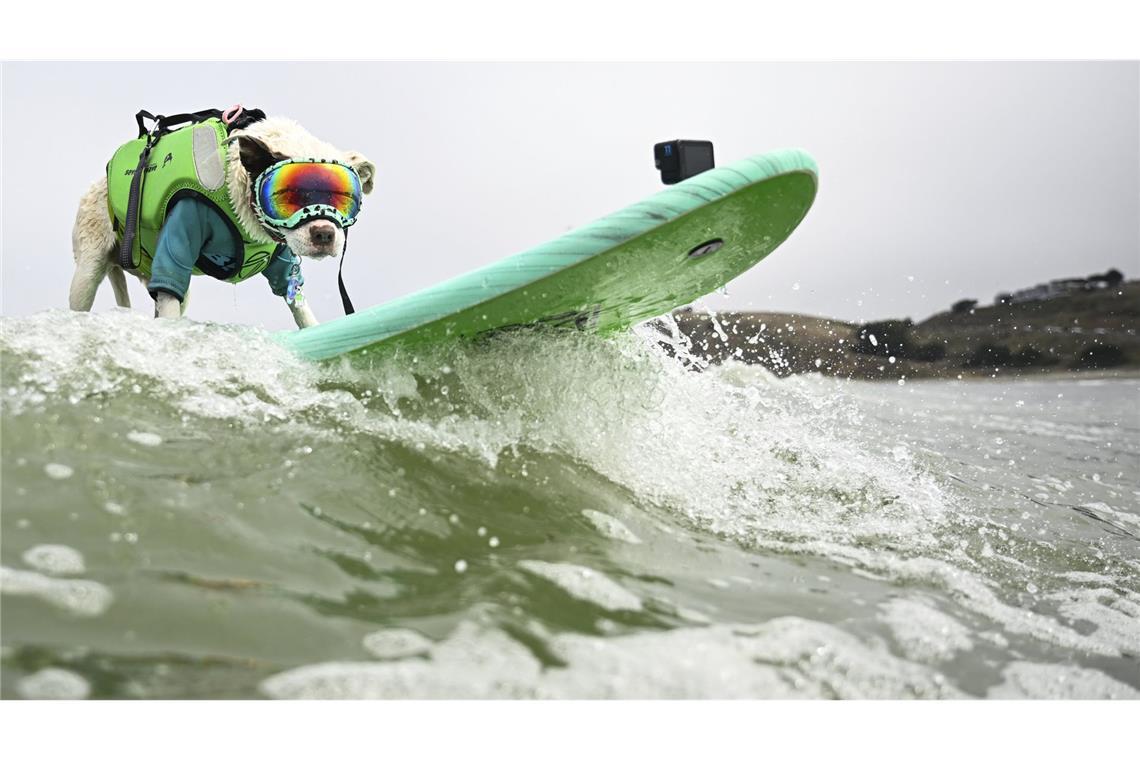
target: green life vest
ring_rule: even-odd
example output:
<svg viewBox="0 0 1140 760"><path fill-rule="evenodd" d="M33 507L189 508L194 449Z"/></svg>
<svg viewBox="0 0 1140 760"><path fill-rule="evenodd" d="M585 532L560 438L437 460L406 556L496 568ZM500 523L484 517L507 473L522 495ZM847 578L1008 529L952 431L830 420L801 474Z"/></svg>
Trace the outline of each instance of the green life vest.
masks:
<svg viewBox="0 0 1140 760"><path fill-rule="evenodd" d="M279 244L250 241L235 213L227 182L228 153L222 142L227 136L226 126L219 118L209 118L201 122L174 130L160 137L152 149L142 188L138 217L138 230L132 252L132 267L148 278L160 231L172 204L183 198L192 196L214 205L228 222L235 239L242 241L242 258L230 266L222 267L203 256L199 258L193 272L236 283L262 272L269 264ZM118 241L121 245L130 192L130 185L146 143L146 136L126 143L117 150L107 166L109 207Z"/></svg>

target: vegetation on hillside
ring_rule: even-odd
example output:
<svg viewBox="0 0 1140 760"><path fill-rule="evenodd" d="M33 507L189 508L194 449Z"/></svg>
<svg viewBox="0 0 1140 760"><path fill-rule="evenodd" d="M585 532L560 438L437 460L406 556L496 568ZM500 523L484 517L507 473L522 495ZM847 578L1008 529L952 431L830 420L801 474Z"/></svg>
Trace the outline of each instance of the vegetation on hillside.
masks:
<svg viewBox="0 0 1140 760"><path fill-rule="evenodd" d="M1140 281L1121 282L1115 269L1109 271L1115 285L1084 289L1075 288L1061 295L1028 301L998 298L993 306L979 307L976 300L964 299L918 324L907 318L855 324L837 320L793 314L734 312L711 315L684 309L673 313L678 328L690 345L690 352L710 362L733 360L762 365L781 375L805 372L873 379L1007 375L1065 371L1140 369Z"/></svg>

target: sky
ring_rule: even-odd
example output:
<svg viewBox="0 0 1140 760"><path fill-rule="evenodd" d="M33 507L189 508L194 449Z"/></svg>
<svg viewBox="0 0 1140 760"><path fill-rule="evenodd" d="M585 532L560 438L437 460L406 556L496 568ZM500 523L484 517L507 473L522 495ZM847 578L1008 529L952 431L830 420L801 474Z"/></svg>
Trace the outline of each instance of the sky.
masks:
<svg viewBox="0 0 1140 760"><path fill-rule="evenodd" d="M797 232L768 258L702 302L711 308L798 312L858 321L895 317L925 318L963 297L990 302L997 292L1116 267L1130 278L1140 276L1140 62L504 63L381 62L173 63L4 62L2 66L0 314L12 316L65 307L72 270L71 229L79 198L119 145L135 136L134 112L173 113L239 104L294 118L323 140L364 153L378 168L376 185L350 235L345 283L358 309L384 302L545 242L662 189L652 158L653 143L676 138L713 140L718 164L780 148L799 147L813 154L820 168L820 195ZM259 277L237 286L196 276L188 316L196 320L241 323L276 329L294 326L288 310ZM341 316L335 261L305 263L306 295L322 322ZM131 277L133 308L153 310L143 286ZM110 284L104 283L94 309L113 308Z"/></svg>

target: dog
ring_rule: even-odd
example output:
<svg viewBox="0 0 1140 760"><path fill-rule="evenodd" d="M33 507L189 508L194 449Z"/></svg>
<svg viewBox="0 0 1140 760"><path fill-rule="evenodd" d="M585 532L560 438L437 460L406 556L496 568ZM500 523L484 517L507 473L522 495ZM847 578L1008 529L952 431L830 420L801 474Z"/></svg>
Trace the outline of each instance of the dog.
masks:
<svg viewBox="0 0 1140 760"><path fill-rule="evenodd" d="M283 242L296 257L318 260L337 257L345 250L345 231L337 222L323 216L316 216L291 229L270 226L262 221L254 205L257 178L268 168L284 160L305 159L342 162L356 172L363 195L370 193L374 187L375 165L359 152L341 150L315 137L295 121L281 117L267 117L230 132L220 148L227 152L224 178L232 204L232 211L246 240L266 244ZM80 201L72 236L75 270L69 290L69 306L74 311L90 311L98 288L105 278L110 279L118 307L130 308L125 273L117 257L120 240L109 212L108 179L104 176L92 184ZM188 289L181 298L169 292L152 290L156 317L177 318L184 315L188 302ZM291 283L287 303L299 329L319 323L306 300L293 290L296 283ZM150 278L135 270L127 270L137 276L150 291ZM164 169L170 159L155 156ZM298 265L293 268L294 275L300 275ZM197 256L199 252L185 252L190 256Z"/></svg>

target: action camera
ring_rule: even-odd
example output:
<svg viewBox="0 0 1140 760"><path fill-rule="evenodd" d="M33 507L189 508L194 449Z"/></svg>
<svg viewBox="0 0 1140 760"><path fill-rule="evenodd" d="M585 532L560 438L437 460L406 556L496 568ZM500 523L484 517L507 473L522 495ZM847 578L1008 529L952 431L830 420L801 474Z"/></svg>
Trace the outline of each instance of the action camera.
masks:
<svg viewBox="0 0 1140 760"><path fill-rule="evenodd" d="M675 140L667 142L659 143L654 146L654 155L656 167L661 173L661 179L664 184L670 185L691 177L714 167L713 145L711 141L692 140Z"/></svg>

